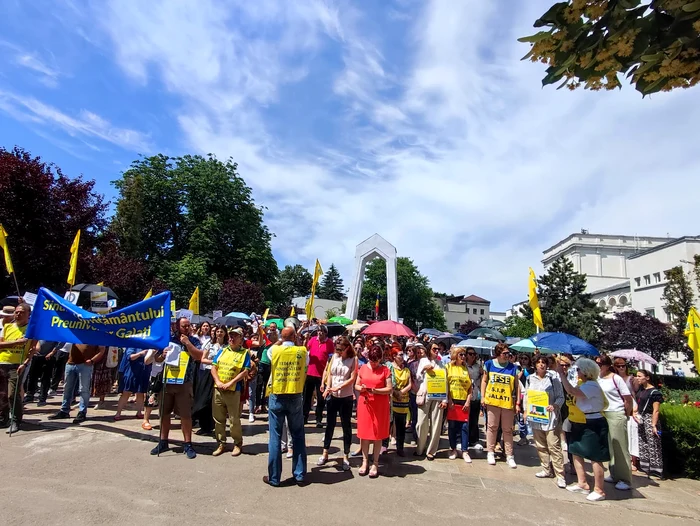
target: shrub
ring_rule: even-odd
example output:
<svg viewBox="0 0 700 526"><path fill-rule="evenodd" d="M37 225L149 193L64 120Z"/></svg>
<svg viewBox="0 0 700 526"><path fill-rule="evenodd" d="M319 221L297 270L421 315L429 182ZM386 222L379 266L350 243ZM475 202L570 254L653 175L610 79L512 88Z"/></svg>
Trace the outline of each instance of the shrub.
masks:
<svg viewBox="0 0 700 526"><path fill-rule="evenodd" d="M695 402L700 401L700 390L688 390L670 389L662 385L661 391L666 402L673 404L683 404L689 402Z"/></svg>
<svg viewBox="0 0 700 526"><path fill-rule="evenodd" d="M673 475L683 475L695 479L700 479L700 449L698 445L698 437L700 437L700 409L692 405L678 405L663 403L660 410L661 424L663 430L662 437L663 456L666 472Z"/></svg>
<svg viewBox="0 0 700 526"><path fill-rule="evenodd" d="M659 376L659 380L662 384L670 389L685 391L700 390L700 377L682 377L667 375Z"/></svg>

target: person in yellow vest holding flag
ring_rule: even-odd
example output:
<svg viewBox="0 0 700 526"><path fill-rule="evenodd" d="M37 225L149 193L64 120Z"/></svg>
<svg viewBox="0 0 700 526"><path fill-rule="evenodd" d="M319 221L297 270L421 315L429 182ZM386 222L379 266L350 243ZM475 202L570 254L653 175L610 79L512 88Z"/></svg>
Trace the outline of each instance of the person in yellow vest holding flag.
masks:
<svg viewBox="0 0 700 526"><path fill-rule="evenodd" d="M303 404L303 394L309 358L306 347L296 345L296 333L293 327L285 327L281 332L281 342L269 348L271 371L268 389L269 393L268 413L269 417L269 444L268 475L263 477L263 482L274 487L279 486L282 472L282 460L281 437L285 417L294 446L292 459L293 475L298 484L303 484L307 470L307 458L304 427Z"/></svg>
<svg viewBox="0 0 700 526"><path fill-rule="evenodd" d="M242 347L243 331L240 327L229 332L229 344L221 349L213 359L211 373L215 383L214 396L212 404L212 413L215 424L215 435L218 442L218 448L214 451L213 456L218 456L224 453L226 441L226 424L227 414L230 421L230 431L233 442L232 456L236 457L242 453L243 437L240 416L240 401L245 378L251 366L251 357L249 351Z"/></svg>
<svg viewBox="0 0 700 526"><path fill-rule="evenodd" d="M481 393L482 403L486 410L487 437L487 461L489 465L496 465L495 448L499 425L502 430L507 463L510 468L517 468L514 458L513 441L513 429L515 412L520 410L519 384L517 366L509 361L511 353L507 345L500 343L494 349L494 359L487 361L484 367L485 372L482 378Z"/></svg>
<svg viewBox="0 0 700 526"><path fill-rule="evenodd" d="M20 303L15 310L13 322L4 324L3 334L0 338L0 427L9 427L8 433L13 433L19 430L23 414L22 398L16 391L21 389L21 383L22 374L31 359L29 350L33 349L32 340L25 339L25 335L31 312L31 308L28 304Z"/></svg>

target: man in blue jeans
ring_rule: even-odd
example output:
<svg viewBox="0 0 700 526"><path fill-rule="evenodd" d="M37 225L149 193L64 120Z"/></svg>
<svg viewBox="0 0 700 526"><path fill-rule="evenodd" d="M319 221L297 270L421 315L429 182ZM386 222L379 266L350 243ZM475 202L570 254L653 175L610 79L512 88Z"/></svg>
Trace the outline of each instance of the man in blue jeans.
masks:
<svg viewBox="0 0 700 526"><path fill-rule="evenodd" d="M52 420L65 419L70 418L70 407L76 384L78 382L80 394L79 411L72 423L79 424L86 420L86 414L90 396L91 377L93 370L93 363L98 362L103 358L107 348L100 346L81 344L72 344L65 370L63 398L61 409L55 414L47 417Z"/></svg>
<svg viewBox="0 0 700 526"><path fill-rule="evenodd" d="M271 368L269 391L270 395L268 407L270 440L269 444L268 475L263 477L263 482L274 487L279 486L282 472L282 462L281 437L283 425L286 418L294 446L292 460L293 474L297 484L303 484L307 470L307 459L304 428L303 395L309 359L306 347L296 345L296 334L293 327L285 327L281 333L281 342L269 349Z"/></svg>

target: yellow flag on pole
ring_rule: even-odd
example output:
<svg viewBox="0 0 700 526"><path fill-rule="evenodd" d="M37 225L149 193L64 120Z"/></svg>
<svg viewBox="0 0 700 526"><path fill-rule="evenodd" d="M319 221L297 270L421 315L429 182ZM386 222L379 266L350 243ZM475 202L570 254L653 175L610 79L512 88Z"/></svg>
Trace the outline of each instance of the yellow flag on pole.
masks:
<svg viewBox="0 0 700 526"><path fill-rule="evenodd" d="M540 330L544 330L543 322L537 294L537 287L535 274L532 268L529 268L528 297L529 301L529 305L533 313L533 319L534 323Z"/></svg>
<svg viewBox="0 0 700 526"><path fill-rule="evenodd" d="M97 283L97 286L104 286L104 281L100 281L102 282Z"/></svg>
<svg viewBox="0 0 700 526"><path fill-rule="evenodd" d="M199 287L197 286L189 301L189 305L188 309L192 311L194 314L199 315L199 311L200 297Z"/></svg>
<svg viewBox="0 0 700 526"><path fill-rule="evenodd" d="M269 314L269 307L264 311L263 316L263 322L266 322Z"/></svg>
<svg viewBox="0 0 700 526"><path fill-rule="evenodd" d="M323 272L320 263L317 258L315 265L311 290L311 294L309 298L306 303L305 308L307 319L311 320L314 316L313 310L314 298L317 285Z"/></svg>
<svg viewBox="0 0 700 526"><path fill-rule="evenodd" d="M152 297L153 295L153 291L151 287L143 299L144 301Z"/></svg>
<svg viewBox="0 0 700 526"><path fill-rule="evenodd" d="M296 313L295 311L295 307L293 305L290 312L290 317L295 317Z"/></svg>
<svg viewBox="0 0 700 526"><path fill-rule="evenodd" d="M2 225L0 223L0 246L2 247L4 254L5 264L8 274L13 274L14 270L10 255L8 242L7 241L8 234Z"/></svg>
<svg viewBox="0 0 700 526"><path fill-rule="evenodd" d="M693 350L695 367L697 371L700 371L700 315L694 307L691 307L689 312L686 326L684 334L688 338L687 345Z"/></svg>
<svg viewBox="0 0 700 526"><path fill-rule="evenodd" d="M70 263L70 267L67 282L69 285L74 286L76 281L77 266L78 258L78 252L80 240L81 230L79 229L75 237L70 250L71 254Z"/></svg>

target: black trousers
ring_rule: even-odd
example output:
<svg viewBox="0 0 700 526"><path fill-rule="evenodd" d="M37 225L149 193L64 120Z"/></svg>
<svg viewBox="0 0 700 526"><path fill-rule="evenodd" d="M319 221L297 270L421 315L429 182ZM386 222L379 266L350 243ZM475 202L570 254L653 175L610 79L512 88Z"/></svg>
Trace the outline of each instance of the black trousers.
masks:
<svg viewBox="0 0 700 526"><path fill-rule="evenodd" d="M402 452L404 449L406 431L406 427L407 413L401 413L393 412L393 418L395 430L395 434L397 451Z"/></svg>
<svg viewBox="0 0 700 526"><path fill-rule="evenodd" d="M266 407L265 390L268 383L271 371L271 365L262 362L258 362L258 368L259 372L257 381L256 392L256 402L258 406L264 409Z"/></svg>
<svg viewBox="0 0 700 526"><path fill-rule="evenodd" d="M53 368L51 380L50 384L50 388L54 391L58 391L59 383L63 380L65 369L65 367L69 357L69 353L57 352L55 356L51 360L53 363Z"/></svg>
<svg viewBox="0 0 700 526"><path fill-rule="evenodd" d="M46 357L37 355L32 360L30 369L28 375L27 396L33 398L37 390L37 385L40 380L41 384L41 390L39 395L39 399L45 401L50 387L54 369L54 359L46 359Z"/></svg>
<svg viewBox="0 0 700 526"><path fill-rule="evenodd" d="M469 423L469 445L472 446L476 445L479 441L480 437L479 426L479 419L481 407L481 403L480 400L472 400L470 404Z"/></svg>
<svg viewBox="0 0 700 526"><path fill-rule="evenodd" d="M314 391L316 391L316 395L317 403L315 412L316 414L316 424L321 423L325 402L320 388L322 379L321 377L307 376L305 383L303 402L303 406L304 422L307 423L310 411Z"/></svg>
<svg viewBox="0 0 700 526"><path fill-rule="evenodd" d="M324 444L324 449L329 450L335 429L338 414L340 415L343 437L344 454L349 455L352 442L352 431L351 422L353 406L353 397L351 396L340 398L331 397L327 404L327 426L325 431Z"/></svg>

